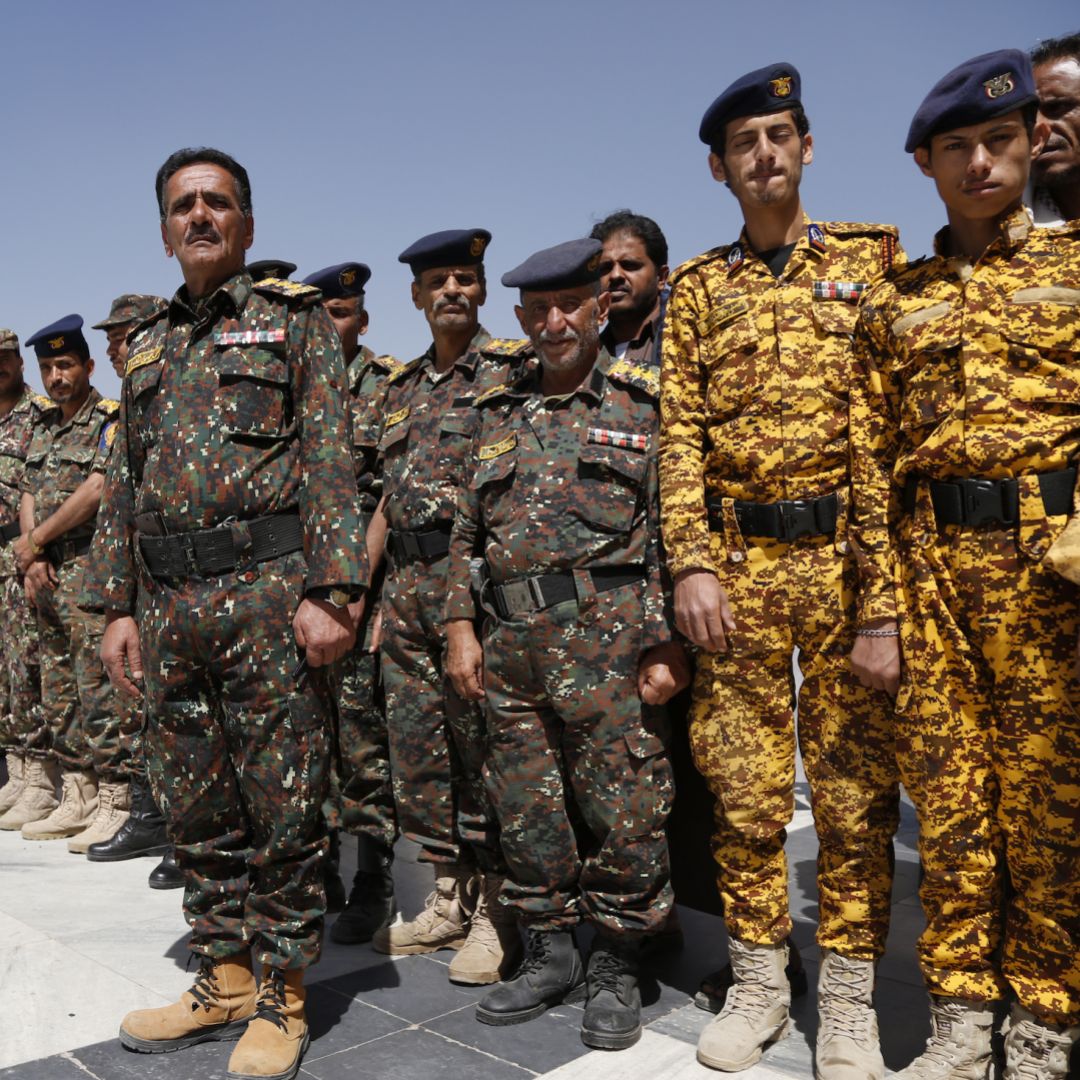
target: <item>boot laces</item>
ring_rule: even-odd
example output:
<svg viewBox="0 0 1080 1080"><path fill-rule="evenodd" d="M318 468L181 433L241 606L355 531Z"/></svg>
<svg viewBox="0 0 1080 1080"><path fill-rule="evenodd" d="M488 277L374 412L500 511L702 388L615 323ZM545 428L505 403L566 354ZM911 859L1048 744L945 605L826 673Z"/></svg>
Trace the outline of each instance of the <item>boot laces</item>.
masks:
<svg viewBox="0 0 1080 1080"><path fill-rule="evenodd" d="M851 961L841 956L834 954L827 958L828 968L829 991L819 998L819 1016L827 1037L846 1037L859 1042L873 1041L874 1013L869 1001L871 991L866 975L872 972L872 968L857 961Z"/></svg>
<svg viewBox="0 0 1080 1080"><path fill-rule="evenodd" d="M268 973L260 986L254 1019L268 1020L283 1031L287 1031L287 1020L282 1014L285 1007L285 995L286 987L284 975L278 968L272 968Z"/></svg>
<svg viewBox="0 0 1080 1080"><path fill-rule="evenodd" d="M965 1010L963 1004L957 1001L946 1000L936 1004L931 1011L932 1032L923 1054L912 1064L925 1070L933 1066L948 1067L963 1063L966 1048L961 1045L961 1038L958 1033L954 1039L954 1031L958 1026L962 1027Z"/></svg>
<svg viewBox="0 0 1080 1080"><path fill-rule="evenodd" d="M1038 1023L1023 1020L1013 1025L1007 1047L1007 1067L1016 1080L1064 1080L1069 1047L1068 1039ZM1059 1066L1062 1071L1049 1072L1052 1066ZM1055 1052L1061 1050L1058 1059L1054 1060Z"/></svg>
<svg viewBox="0 0 1080 1080"><path fill-rule="evenodd" d="M215 966L211 957L201 956L199 966L193 985L188 991L198 1004L192 1007L192 1012L200 1005L207 1012L210 1008L210 1000L218 996L218 984L215 971Z"/></svg>
<svg viewBox="0 0 1080 1080"><path fill-rule="evenodd" d="M756 1016L767 1012L777 1004L777 990L771 985L772 969L771 957L766 951L758 949L747 949L742 951L735 980L727 995L723 1012L727 1015L738 1014Z"/></svg>
<svg viewBox="0 0 1080 1080"><path fill-rule="evenodd" d="M587 978L593 993L603 990L607 990L621 997L621 977L627 973L627 962L617 952L607 949L601 949L594 952L589 962Z"/></svg>
<svg viewBox="0 0 1080 1080"><path fill-rule="evenodd" d="M550 957L551 953L547 932L535 930L527 930L526 956L517 972L515 977L525 976L543 968Z"/></svg>
<svg viewBox="0 0 1080 1080"><path fill-rule="evenodd" d="M484 889L480 893L476 908L469 924L469 939L495 949L499 947L498 937L492 919L492 912L493 904L488 901L488 890Z"/></svg>

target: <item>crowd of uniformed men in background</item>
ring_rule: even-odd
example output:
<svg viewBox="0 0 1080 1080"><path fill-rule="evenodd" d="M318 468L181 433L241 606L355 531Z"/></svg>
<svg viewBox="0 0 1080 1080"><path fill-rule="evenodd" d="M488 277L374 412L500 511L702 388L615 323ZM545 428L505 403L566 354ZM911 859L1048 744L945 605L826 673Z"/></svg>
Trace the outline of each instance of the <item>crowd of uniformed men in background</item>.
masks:
<svg viewBox="0 0 1080 1080"><path fill-rule="evenodd" d="M1080 386L1080 34L961 63L931 89L912 121L905 148L935 185L948 218L929 257L908 263L894 226L816 221L803 210L799 180L815 154L796 67L777 62L737 78L706 111L699 130L712 173L739 201L742 234L669 272L666 240L651 218L618 210L584 237L544 248L501 277L525 337L497 341L481 327L488 231L456 228L423 237L400 254L433 344L408 364L365 348L367 265L350 260L294 280L292 263L244 264L254 229L248 173L226 153L203 148L173 153L155 178L163 244L185 278L173 300L127 293L102 322L122 401L101 398L80 316L66 316L29 337L48 398L27 389L17 334L0 329L0 731L7 762L0 826L103 862L161 854L150 886L181 886L199 974L178 1003L125 1016L119 1036L128 1049L150 1053L233 1039L229 1078L294 1077L308 1043L302 972L319 957L325 911L339 912L330 939L398 955L452 949L451 981L490 985L476 1018L494 1026L525 1022L557 1003L583 1001L582 1038L592 1048L624 1049L641 1036L639 971L649 943L678 937L665 826L674 796L669 739L681 731L716 802L713 848L731 963L707 982L716 1016L699 1037L698 1060L723 1072L747 1069L788 1029L791 994L805 987L791 935L784 837L794 809L796 726L792 657L799 657L798 736L819 843L820 962L815 1070L820 1080L880 1080L884 1072L872 995L888 929L900 781L918 811L926 927L917 949L930 996L931 1038L906 1080L973 1080L993 1075L992 1035L1002 1022L1007 1080L1065 1078L1080 1028L1080 726L1075 665L1080 617L1080 519L1076 507ZM393 849L404 834L434 868L434 888L421 912L403 922L394 903ZM343 835L356 841L358 871L347 890L337 869ZM664 706L689 685L689 717L670 716ZM582 921L596 931L586 959L574 939Z"/></svg>

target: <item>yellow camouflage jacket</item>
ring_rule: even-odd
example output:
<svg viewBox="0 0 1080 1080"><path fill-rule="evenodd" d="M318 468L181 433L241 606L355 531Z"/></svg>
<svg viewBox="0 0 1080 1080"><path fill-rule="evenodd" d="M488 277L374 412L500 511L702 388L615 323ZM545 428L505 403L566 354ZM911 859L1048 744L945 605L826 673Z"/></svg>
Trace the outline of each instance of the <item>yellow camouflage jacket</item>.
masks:
<svg viewBox="0 0 1080 1080"><path fill-rule="evenodd" d="M752 249L744 231L737 243L717 248L682 265L674 275L662 343L661 416L659 471L664 541L672 574L693 568L716 569L705 499L728 498L766 503L784 499L815 498L848 486L848 403L858 297L902 256L894 227L886 225L812 222L808 218L783 273L777 278Z"/></svg>
<svg viewBox="0 0 1080 1080"><path fill-rule="evenodd" d="M893 556L889 532L901 513L905 477L1020 479L1021 542L1038 558L1050 543L1036 474L1064 469L1076 459L1080 441L1080 222L1054 229L1034 229L1028 212L1021 208L1001 222L999 236L975 262L944 256L947 229L935 237L935 255L900 270L868 292L861 306L855 346L861 376L855 379L852 400L853 506L849 532L856 546L860 568L859 618L861 622L895 616Z"/></svg>

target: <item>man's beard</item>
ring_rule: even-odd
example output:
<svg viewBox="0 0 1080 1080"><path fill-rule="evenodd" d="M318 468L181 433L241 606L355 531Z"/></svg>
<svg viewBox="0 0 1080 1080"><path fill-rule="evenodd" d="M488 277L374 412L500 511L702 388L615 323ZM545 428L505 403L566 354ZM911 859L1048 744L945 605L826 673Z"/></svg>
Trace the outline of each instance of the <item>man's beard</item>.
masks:
<svg viewBox="0 0 1080 1080"><path fill-rule="evenodd" d="M582 363L583 359L596 349L599 343L599 321L594 318L580 334L568 326L557 335L552 335L545 329L533 339L533 343L544 367L555 372L570 370ZM544 344L554 344L572 340L578 344L574 350L553 360L549 358L544 348Z"/></svg>

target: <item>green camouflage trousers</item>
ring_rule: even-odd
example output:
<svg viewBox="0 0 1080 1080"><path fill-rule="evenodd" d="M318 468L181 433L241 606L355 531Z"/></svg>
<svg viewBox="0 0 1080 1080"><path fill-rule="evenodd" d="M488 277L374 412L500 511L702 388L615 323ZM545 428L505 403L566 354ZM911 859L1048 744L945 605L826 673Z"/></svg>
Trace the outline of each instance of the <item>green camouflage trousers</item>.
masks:
<svg viewBox="0 0 1080 1080"><path fill-rule="evenodd" d="M49 743L48 727L41 703L41 679L39 663L39 639L35 615L30 608L19 578L13 575L0 578L0 749L27 752L35 756L45 756Z"/></svg>
<svg viewBox="0 0 1080 1080"><path fill-rule="evenodd" d="M105 782L124 782L130 775L129 759L120 739L120 716L116 698L99 656L105 621L104 615L87 613L77 606L88 555L66 561L57 572L58 584L54 590L42 590L38 595L38 619L43 706L51 732L51 749L63 769L93 771Z"/></svg>
<svg viewBox="0 0 1080 1080"><path fill-rule="evenodd" d="M254 944L258 961L280 968L306 967L319 957L324 910L323 863L328 845L321 809L327 790L330 702L323 673L314 671L298 684L296 677L299 654L290 623L301 600L306 568L298 552L261 565L255 582L240 582L236 575L181 582L174 588L156 581L152 593L140 589L138 618L148 707L144 743L152 790L165 818L186 882L184 913L192 929L191 950L218 958L239 953Z"/></svg>
<svg viewBox="0 0 1080 1080"><path fill-rule="evenodd" d="M899 821L898 788L892 729L892 706L886 694L862 688L847 660L854 640L854 559L836 551L833 536L806 537L791 543L767 539L744 540L733 527L723 541L726 549L743 557L722 562L720 582L728 594L736 628L729 635L727 653L698 655L689 730L694 761L716 798L713 850L728 932L747 943L779 943L792 933L784 840L794 812L796 735L793 654L797 647L803 680L798 696L798 742L809 786L818 841L819 945L853 958L875 959L883 955L889 922L893 863L892 840Z"/></svg>
<svg viewBox="0 0 1080 1080"><path fill-rule="evenodd" d="M1012 990L1023 1007L1049 1023L1076 1024L1080 1019L1080 690L1072 673L1080 619L1080 589L1038 563L1048 539L1046 518L1015 531L988 527L928 526L905 519L900 541L900 603L904 672L897 702L897 749L902 778L918 813L924 877L920 893L928 925L917 946L923 975L932 994L982 1001L1002 999Z"/></svg>
<svg viewBox="0 0 1080 1080"><path fill-rule="evenodd" d="M489 746L483 774L499 821L502 850L508 872L501 898L527 926L540 929L561 929L586 919L611 934L655 932L662 925L673 903L665 825L673 797L672 773L661 732L650 728L660 711L645 710L637 691L637 670L641 649L643 617L639 585L629 585L509 619L487 621L483 646Z"/></svg>
<svg viewBox="0 0 1080 1080"><path fill-rule="evenodd" d="M486 869L499 868L497 829L481 778L485 742L483 709L458 698L443 670L445 643L441 614L446 592L446 558L429 565L419 561L392 568L387 577L383 601L382 670L385 688L392 780L399 825L406 836L421 846L420 860L439 863L474 862Z"/></svg>

